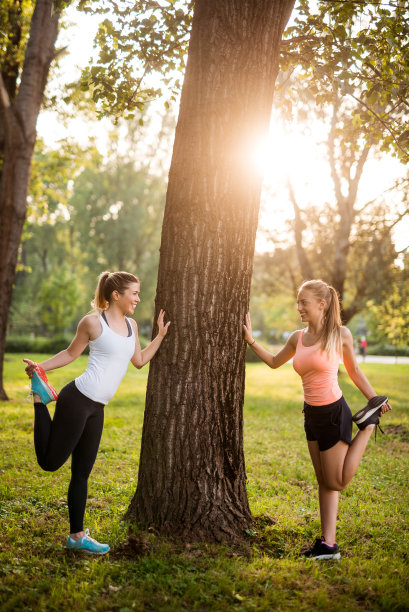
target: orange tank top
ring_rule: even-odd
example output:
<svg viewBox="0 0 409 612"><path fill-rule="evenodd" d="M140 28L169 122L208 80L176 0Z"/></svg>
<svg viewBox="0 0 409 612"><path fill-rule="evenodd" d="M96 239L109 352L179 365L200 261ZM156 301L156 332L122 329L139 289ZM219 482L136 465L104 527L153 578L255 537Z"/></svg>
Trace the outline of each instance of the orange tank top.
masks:
<svg viewBox="0 0 409 612"><path fill-rule="evenodd" d="M320 342L308 347L304 346L302 342L304 331L303 329L299 335L296 348L296 352L293 359L293 366L296 372L301 376L305 402L310 405L315 406L327 405L340 399L342 392L338 383L338 371L340 360L340 355L336 353L329 357L327 351L322 351Z"/></svg>

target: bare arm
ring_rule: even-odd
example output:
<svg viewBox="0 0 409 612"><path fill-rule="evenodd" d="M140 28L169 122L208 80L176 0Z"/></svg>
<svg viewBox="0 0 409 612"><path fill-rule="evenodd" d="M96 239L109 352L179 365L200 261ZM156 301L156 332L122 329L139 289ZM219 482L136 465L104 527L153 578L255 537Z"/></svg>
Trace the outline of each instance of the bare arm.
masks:
<svg viewBox="0 0 409 612"><path fill-rule="evenodd" d="M49 359L44 361L39 364L45 371L61 368L77 359L84 350L90 340L96 338L100 334L101 326L97 315L87 315L79 322L76 334L69 346ZM32 361L28 359L22 359L27 363L26 372L31 377L36 364Z"/></svg>
<svg viewBox="0 0 409 612"><path fill-rule="evenodd" d="M282 349L275 355L274 355L265 349L257 342L256 342L252 336L252 329L250 315L248 312L246 315L246 324L243 326L245 338L252 350L271 368L276 369L285 363L294 356L298 337L298 331L293 332Z"/></svg>
<svg viewBox="0 0 409 612"><path fill-rule="evenodd" d="M360 368L357 362L354 350L352 334L348 328L342 326L341 331L343 353L343 361L348 374L354 384L363 394L368 400L377 395L375 391L367 378Z"/></svg>
<svg viewBox="0 0 409 612"><path fill-rule="evenodd" d="M166 336L170 324L170 320L164 325L164 320L165 312L161 309L157 321L159 330L157 335L145 349L141 350L141 348L138 336L138 330L136 322L132 320L132 324L134 328L135 336L136 340L135 345L135 351L131 361L134 366L138 369L140 369L150 361L156 353L160 346L164 337Z"/></svg>
<svg viewBox="0 0 409 612"><path fill-rule="evenodd" d="M341 334L343 350L343 362L347 371L349 376L355 385L363 394L368 400L377 395L369 381L358 365L355 354L353 344L353 338L349 329L345 327L341 327ZM382 406L381 415L392 409L391 405L388 402Z"/></svg>

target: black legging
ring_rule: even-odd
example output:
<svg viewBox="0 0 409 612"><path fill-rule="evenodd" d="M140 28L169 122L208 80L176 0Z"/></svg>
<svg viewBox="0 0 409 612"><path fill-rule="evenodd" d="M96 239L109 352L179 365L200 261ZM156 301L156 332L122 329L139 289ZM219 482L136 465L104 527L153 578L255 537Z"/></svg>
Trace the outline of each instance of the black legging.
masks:
<svg viewBox="0 0 409 612"><path fill-rule="evenodd" d="M88 398L80 392L73 381L62 389L59 394L53 419L51 419L47 406L41 403L35 403L34 443L38 462L42 469L48 471L55 471L64 464L72 453L71 472L71 479L68 491L68 503L70 523L70 533L76 533L83 530L83 521L87 497L88 479L96 458L102 433L104 420L104 405Z"/></svg>

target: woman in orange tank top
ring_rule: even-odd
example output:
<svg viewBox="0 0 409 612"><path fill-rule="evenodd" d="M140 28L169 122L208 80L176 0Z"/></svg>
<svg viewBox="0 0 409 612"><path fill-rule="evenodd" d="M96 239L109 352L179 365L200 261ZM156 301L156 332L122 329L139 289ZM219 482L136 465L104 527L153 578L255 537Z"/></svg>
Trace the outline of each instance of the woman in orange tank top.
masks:
<svg viewBox="0 0 409 612"><path fill-rule="evenodd" d="M275 356L265 349L253 339L250 315L246 314L246 323L243 327L246 340L256 354L274 370L293 358L294 369L301 376L304 394L304 423L309 450L318 483L319 502L321 522L321 535L310 549L303 552L305 556L317 559L340 559L340 554L336 539L336 521L338 509L339 491L344 489L355 474L373 431L379 424L379 417L391 408L386 396L378 396L357 363L353 345L352 333L341 324L339 299L335 289L320 280L311 280L302 284L298 292L297 306L302 322L307 324L306 329L293 331L282 349ZM338 369L341 358L352 381L368 400L368 404L353 417L338 384ZM356 422L359 430L352 441L352 421Z"/></svg>

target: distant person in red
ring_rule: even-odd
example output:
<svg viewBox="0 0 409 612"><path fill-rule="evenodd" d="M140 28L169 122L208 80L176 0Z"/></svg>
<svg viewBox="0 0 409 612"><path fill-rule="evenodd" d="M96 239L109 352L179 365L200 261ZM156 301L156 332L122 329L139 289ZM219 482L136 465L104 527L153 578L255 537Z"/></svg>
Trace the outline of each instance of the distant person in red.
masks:
<svg viewBox="0 0 409 612"><path fill-rule="evenodd" d="M365 336L362 336L361 339L359 347L360 349L360 355L364 358L366 357L367 351L367 341Z"/></svg>

